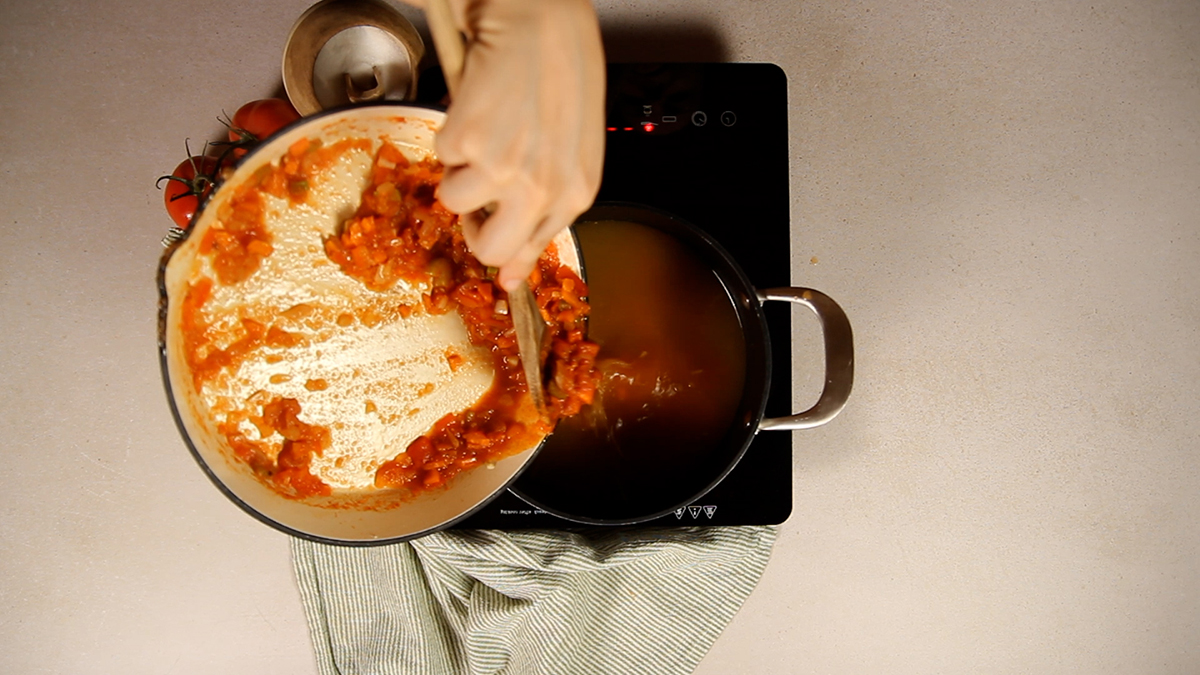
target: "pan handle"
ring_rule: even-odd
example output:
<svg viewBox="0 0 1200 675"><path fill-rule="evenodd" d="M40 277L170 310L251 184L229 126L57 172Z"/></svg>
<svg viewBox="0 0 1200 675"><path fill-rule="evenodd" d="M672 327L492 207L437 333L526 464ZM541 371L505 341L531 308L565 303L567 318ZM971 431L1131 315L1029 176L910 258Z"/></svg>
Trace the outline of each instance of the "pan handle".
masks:
<svg viewBox="0 0 1200 675"><path fill-rule="evenodd" d="M759 425L759 430L796 430L813 428L827 423L840 413L845 406L852 388L854 364L853 341L850 323L844 311L828 296L818 291L806 288L784 287L756 291L760 302L773 301L783 301L806 306L816 314L819 320L824 340L825 354L825 384L819 399L810 409L790 416L774 418L764 418Z"/></svg>

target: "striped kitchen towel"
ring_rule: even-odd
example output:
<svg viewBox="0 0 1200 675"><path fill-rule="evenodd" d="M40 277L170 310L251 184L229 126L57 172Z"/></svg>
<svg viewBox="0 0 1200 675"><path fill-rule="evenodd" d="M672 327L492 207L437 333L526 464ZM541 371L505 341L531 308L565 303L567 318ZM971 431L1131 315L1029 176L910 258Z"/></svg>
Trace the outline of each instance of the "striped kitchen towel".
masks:
<svg viewBox="0 0 1200 675"><path fill-rule="evenodd" d="M338 547L294 539L292 548L295 570L321 675L397 674L463 675L690 674L755 586L767 563L776 533L775 527L732 527L728 528L603 529L580 531L453 531L437 533L407 543L371 548Z"/></svg>

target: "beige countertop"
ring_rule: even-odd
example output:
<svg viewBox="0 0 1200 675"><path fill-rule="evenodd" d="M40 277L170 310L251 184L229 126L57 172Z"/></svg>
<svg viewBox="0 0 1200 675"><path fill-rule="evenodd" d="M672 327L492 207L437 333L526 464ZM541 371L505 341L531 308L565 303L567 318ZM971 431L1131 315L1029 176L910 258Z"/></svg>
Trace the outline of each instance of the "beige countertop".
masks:
<svg viewBox="0 0 1200 675"><path fill-rule="evenodd" d="M1200 673L1200 69L1200 2L1156 2L772 1L738 3L645 1L598 5L614 51L631 58L723 57L780 64L790 79L793 280L838 298L855 325L858 380L848 409L827 427L795 434L794 507L761 584L701 665L698 673L1179 673ZM0 0L0 420L5 488L0 495L0 671L12 673L315 673L285 538L243 514L212 487L185 450L168 412L156 362L154 268L167 222L153 181L182 159L184 138L196 145L219 134L219 113L277 91L284 38L308 1L180 3ZM797 313L797 397L814 394L813 325Z"/></svg>

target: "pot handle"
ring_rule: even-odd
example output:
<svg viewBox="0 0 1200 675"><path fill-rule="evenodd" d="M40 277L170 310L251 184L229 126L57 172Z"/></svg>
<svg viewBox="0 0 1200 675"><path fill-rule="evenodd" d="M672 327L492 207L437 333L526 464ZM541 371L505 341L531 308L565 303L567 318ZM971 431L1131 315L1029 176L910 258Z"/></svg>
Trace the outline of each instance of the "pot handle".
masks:
<svg viewBox="0 0 1200 675"><path fill-rule="evenodd" d="M795 430L813 428L827 423L840 413L846 404L852 388L854 364L853 341L850 323L844 311L828 296L818 291L806 288L784 287L756 291L760 302L773 301L783 301L806 306L816 314L820 322L825 348L825 384L819 399L810 409L790 416L762 419L758 430Z"/></svg>

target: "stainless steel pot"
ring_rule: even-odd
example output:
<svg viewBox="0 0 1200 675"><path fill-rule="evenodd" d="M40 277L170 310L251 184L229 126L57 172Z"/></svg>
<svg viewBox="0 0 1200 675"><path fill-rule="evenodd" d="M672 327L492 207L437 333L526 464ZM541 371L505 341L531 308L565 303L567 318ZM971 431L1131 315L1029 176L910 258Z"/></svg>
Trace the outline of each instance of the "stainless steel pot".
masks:
<svg viewBox="0 0 1200 675"><path fill-rule="evenodd" d="M666 445L640 449L637 455L614 461L612 454L599 453L589 456L551 436L537 459L516 482L511 490L530 504L571 521L595 524L631 524L653 520L694 502L718 484L739 462L756 434L808 429L828 423L845 407L853 384L853 340L850 322L838 304L820 291L795 287L756 290L735 260L706 232L676 216L639 204L601 203L580 218L579 222L624 221L652 227L677 239L717 275L735 309L745 338L745 383L734 421L717 443L691 454ZM764 417L770 385L772 351L762 304L772 300L805 306L818 316L823 336L825 359L825 385L818 401L809 409L787 417L771 418ZM589 253L585 242L582 252L585 272ZM593 295L604 291L593 286Z"/></svg>

